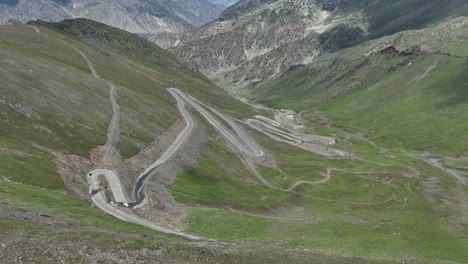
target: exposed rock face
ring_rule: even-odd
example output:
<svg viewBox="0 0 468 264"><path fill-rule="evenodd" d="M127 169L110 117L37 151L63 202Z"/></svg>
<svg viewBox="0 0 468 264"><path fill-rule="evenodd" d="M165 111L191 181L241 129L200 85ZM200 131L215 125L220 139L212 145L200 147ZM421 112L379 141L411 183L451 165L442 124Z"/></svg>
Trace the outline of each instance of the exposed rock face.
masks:
<svg viewBox="0 0 468 264"><path fill-rule="evenodd" d="M221 15L221 20L226 20L233 19L249 12L255 9L264 4L275 2L275 0L254 0L252 1L239 1L237 4L233 5L223 12L222 17Z"/></svg>
<svg viewBox="0 0 468 264"><path fill-rule="evenodd" d="M309 63L322 52L320 45L320 35L324 32L334 28L341 24L350 24L349 29L364 33L367 29L367 24L363 15L357 12L336 14L322 9L322 6L314 1L302 0L261 0L257 1L242 1L228 8L219 20L209 24L193 32L182 34L162 34L154 36L152 40L163 48L168 48L178 56L194 65L200 71L213 79L229 83L243 85L272 77L286 70L293 65Z"/></svg>
<svg viewBox="0 0 468 264"><path fill-rule="evenodd" d="M211 1L211 3L227 7L232 5L238 2L238 0L209 0L210 3Z"/></svg>
<svg viewBox="0 0 468 264"><path fill-rule="evenodd" d="M398 1L376 0L243 0L226 9L219 19L191 32L178 34L157 34L150 39L162 47L168 49L182 59L189 62L197 69L221 85L233 88L242 88L281 74L295 65L310 64L321 54L332 53L368 40L408 29L415 29L451 16L468 14L468 2L460 0L447 0L443 5L437 1L407 0Z"/></svg>
<svg viewBox="0 0 468 264"><path fill-rule="evenodd" d="M174 32L181 32L204 24L217 18L225 7L211 3L207 0L187 0L183 1L173 0L9 0L7 1L0 1L0 23L4 23L10 19L15 19L24 22L31 20L39 19L47 21L58 21L71 18L83 17L97 21L122 29L135 33L146 34L152 34L165 31Z"/></svg>

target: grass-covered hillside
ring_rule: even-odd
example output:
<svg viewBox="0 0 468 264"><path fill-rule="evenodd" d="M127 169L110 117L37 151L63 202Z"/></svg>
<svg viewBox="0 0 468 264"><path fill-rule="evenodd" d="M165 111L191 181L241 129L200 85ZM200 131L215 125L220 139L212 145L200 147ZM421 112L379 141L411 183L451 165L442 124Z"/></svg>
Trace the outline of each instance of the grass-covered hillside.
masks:
<svg viewBox="0 0 468 264"><path fill-rule="evenodd" d="M466 205L465 188L449 174L418 159L409 158L398 150L380 148L354 135L314 123L310 130L335 136L342 142L333 147L354 153L347 157L324 157L273 141L251 131L259 143L272 155L276 163L273 167L257 165L255 169L257 175L247 168L245 162L224 146L224 140L217 138L207 144L198 159L198 164L180 173L172 187L172 194L178 202L185 205L188 214L184 221L186 231L208 237L228 241L250 243L254 241L278 247L313 252L322 252L329 256L352 256L360 259L348 259L349 263L378 262L403 263L443 263L449 261L464 263L468 260L467 250ZM322 183L303 184L291 189L299 181L321 182L327 177L331 177Z"/></svg>
<svg viewBox="0 0 468 264"><path fill-rule="evenodd" d="M468 15L468 6L465 0L445 0L443 1L433 0L338 0L318 0L323 4L323 8L331 11L336 10L340 10L353 11L362 10L368 18L369 26L369 33L366 37L367 40L378 38L405 30L414 29L420 29L436 23L448 18L459 16Z"/></svg>
<svg viewBox="0 0 468 264"><path fill-rule="evenodd" d="M463 129L464 101L454 100L452 94L464 94L462 74L466 55L465 42L459 41L440 48L428 32L404 33L325 57L316 65L295 67L280 78L256 88L252 95L271 105L303 111L304 124L301 133L332 137L335 145L316 144L276 139L247 126L247 119L259 114L272 118L270 111L253 109L233 99L203 76L193 71L162 49L134 35L90 21L80 19L54 24L38 22L27 25L6 25L0 27L0 232L2 259L6 262L30 262L211 263L466 263L468 248L466 187L447 169L407 155L411 151L419 150L415 145L435 153L459 153L464 143L463 133L458 135L459 144L435 138L429 147L423 140L430 128L423 120L438 128L451 121L449 129L440 131L454 136ZM175 86L205 104L205 113L186 105L194 120L194 127L176 153L161 165L147 182L145 203L132 210L114 204L110 206L160 225L209 239L192 242L113 218L91 205L87 174L96 167L115 170L126 193L131 195L138 175L160 157L184 127L176 102L166 89ZM206 111L216 115L216 110L234 118L218 121L234 134L234 123L245 130L244 145L227 140L206 117ZM443 39L460 39L465 28L464 20L456 20L444 30ZM411 39L419 34L426 36L427 41L420 45L440 52L428 52L414 48ZM465 166L461 155L445 159L445 165L459 169ZM91 192L110 193L105 178L98 178L100 189ZM247 154L241 150L247 144L262 150L262 154ZM392 119L390 110L398 113L400 121ZM438 90L438 83L447 84L448 90ZM408 121L420 122L413 126L401 125ZM440 95L436 102L429 92ZM455 119L445 120L451 113Z"/></svg>
<svg viewBox="0 0 468 264"><path fill-rule="evenodd" d="M368 138L392 147L402 148L422 152L428 151L437 154L451 156L466 155L468 147L468 126L468 80L466 75L468 64L468 23L466 18L459 18L434 27L419 31L406 31L333 54L325 55L316 63L306 66L295 66L280 77L264 83L252 89L252 95L260 101L278 107L284 107L302 111L310 118L317 118L317 112L322 112L335 125L351 131L364 133Z"/></svg>
<svg viewBox="0 0 468 264"><path fill-rule="evenodd" d="M189 90L194 94L199 94L208 101L242 111L247 109L239 104L221 99L225 95L214 86L204 77L192 71L165 51L152 44L129 33L87 20L70 20L62 23L36 27L41 31L37 33L31 28L23 25L3 26L1 35L2 69L1 75L2 105L1 135L29 144L33 143L68 153L84 155L97 145L105 142L107 123L111 113L110 104L106 103L108 99L107 85L91 76L85 60L69 45L73 45L91 58L93 64L100 76L114 83L120 87L119 99L123 114L121 122L122 135L119 144L122 150L134 152L154 139L155 132L160 134L173 124L178 115L171 98L165 89L176 84L180 88ZM159 106L160 111L152 111L155 105Z"/></svg>
<svg viewBox="0 0 468 264"><path fill-rule="evenodd" d="M248 179L251 175L242 164L237 153L212 130L208 130L208 144L204 146L198 164L189 170L190 164L182 159L184 171L178 182L172 185L172 195L185 211L181 220L185 231L212 238L213 241L194 242L153 231L144 227L123 221L106 214L91 204L85 177L87 173L98 166L99 147L106 143L106 135L113 111L107 81L115 85L117 102L120 110L118 152L114 169L119 172L120 179L130 191L134 183L132 176L138 175L147 163L158 157L159 149L149 158L133 159L141 149L148 150L153 139L163 149L171 138L180 125L180 114L166 88L176 86L212 106L234 117L245 118L254 115L253 110L228 96L203 76L191 70L164 50L131 34L94 22L80 19L54 24L39 22L28 25L16 24L0 26L0 178L0 235L2 255L0 262L65 263L113 262L128 263L347 263L391 263L384 259L327 253L319 251L307 252L298 246L278 247L273 243L262 241L256 236L264 230L258 219L227 211L222 204L238 208L236 198L257 187ZM191 183L200 173L200 168L205 168L201 175L220 177L220 185ZM198 202L207 208L193 206L199 199L198 194L207 195L206 188L213 189L212 203ZM272 199L271 203L263 204L262 211L288 205ZM243 204L252 204L263 198L257 194L242 198ZM88 58L100 78L95 77L82 53ZM191 153L197 143L189 145L182 153ZM148 184L147 191L152 196L152 187L158 176ZM166 212L164 207L151 207L152 211ZM231 202L226 201L227 192L232 192ZM271 192L263 188L260 193ZM216 221L211 227L208 221ZM201 127L210 127L206 122ZM193 159L198 159L195 151Z"/></svg>
<svg viewBox="0 0 468 264"><path fill-rule="evenodd" d="M112 111L107 84L103 80L93 77L85 60L72 46L80 50L90 59L100 76L116 85L121 114L120 124L121 134L117 147L122 157L127 158L134 155L163 133L179 119L179 113L171 96L167 93L166 88L176 85L211 104L225 107L225 111L240 117L250 111L247 107L229 98L201 75L191 70L165 51L135 35L94 22L80 19L55 24L37 23L33 25L12 24L0 26L0 238L3 244L2 262L90 262L100 259L107 261L111 258L130 262L139 261L146 262L156 257L162 261L193 262L204 259L199 263L231 261L236 253L226 254L223 249L210 249L206 252L175 239L133 224L127 223L101 212L88 202L76 198L69 188L76 185L88 188L80 179L89 167L80 167L83 163L70 164L75 171L64 171L62 157L75 157L76 161L89 159L92 149L105 143L107 128ZM71 175L76 178L63 179L62 174ZM141 257L141 253L147 250L153 252Z"/></svg>

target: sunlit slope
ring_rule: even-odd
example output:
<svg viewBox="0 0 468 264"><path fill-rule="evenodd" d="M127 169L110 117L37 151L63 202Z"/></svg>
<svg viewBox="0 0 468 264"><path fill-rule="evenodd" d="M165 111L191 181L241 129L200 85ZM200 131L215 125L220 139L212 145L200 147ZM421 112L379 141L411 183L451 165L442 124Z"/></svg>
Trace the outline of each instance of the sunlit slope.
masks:
<svg viewBox="0 0 468 264"><path fill-rule="evenodd" d="M226 95L209 82L206 78L195 73L162 49L132 34L97 23L86 20L73 20L53 25L36 25L40 33L35 32L32 28L23 25L5 26L0 28L2 69L1 74L2 107L1 132L2 136L30 144L34 143L69 153L83 155L96 146L105 142L105 136L111 112L106 84L90 75L88 66L79 53L65 43L72 44L87 54L97 70L102 77L118 85L119 91L118 99L122 110L121 128L122 132L120 146L125 155L133 154L154 139L155 134L161 134L174 123L178 115L172 100L165 88L176 85L216 105L222 105L238 113L246 112L246 107L235 101L225 99Z"/></svg>
<svg viewBox="0 0 468 264"><path fill-rule="evenodd" d="M9 263L21 258L49 261L86 262L112 259L131 262L135 261L150 262L157 259L165 263L234 263L240 261L247 263L301 263L349 263L350 257L318 252L305 253L299 248L277 248L268 243L255 243L244 245L213 242L189 243L112 217L66 191L60 174L67 173L57 168L65 154L75 154L68 167L73 173L72 184L87 186L81 179L81 170L92 169L89 151L106 142L106 132L112 112L108 88L103 79L112 81L117 88L117 99L121 110L119 151L123 157L131 156L180 119L177 107L164 88L175 85L208 104L219 107L223 112L239 118L252 116L252 110L228 97L203 77L191 71L160 49L132 35L86 20L79 20L53 25L17 25L0 27L1 121L0 132L0 236L5 245L2 256ZM241 209L237 204L236 197L244 196L244 204L253 204L265 195L277 195L266 188L259 188L257 194L246 196L246 192L256 188L250 174L235 151L216 133L210 130L208 139L213 142L206 145L199 164L192 169L195 176L205 164L202 159L209 158L205 175L237 178L226 184L193 185L180 188L180 184L174 185L173 190L179 189L188 194L188 199L180 198L180 202L190 205L199 199L197 191L207 194L203 188L210 188L213 203L218 206L224 204ZM239 230L237 224L221 226L226 220L239 218L235 212L220 212L230 217L216 223L208 233L198 232L206 226L206 222L187 224L186 229L224 241L243 237L230 232L255 235L260 230L254 221L243 221ZM291 205L294 200L284 195L286 199L277 201L274 197L259 205L266 212L272 208ZM89 59L102 79L93 77L85 60L72 46L83 52ZM204 209L199 210L188 208L187 221L199 216ZM355 258L358 263L390 263L385 260ZM216 233L222 228L229 234L221 237ZM228 192L231 192L231 201L226 204ZM192 181L182 178L180 183ZM254 235L249 241L258 241ZM210 128L206 121L202 126ZM206 210L217 212L216 208Z"/></svg>
<svg viewBox="0 0 468 264"><path fill-rule="evenodd" d="M77 203L94 213L82 212L93 217L89 225L95 225L104 214L64 192L64 181L68 189L77 187L87 190L87 185L82 179L87 171L93 168L91 150L106 143L106 136L112 112L108 86L103 79L113 82L117 89L117 101L121 110L120 127L120 139L116 146L123 160L136 154L180 119L178 111L172 97L168 94L166 88L176 85L214 105L222 105L229 113L241 117L250 111L246 106L230 98L202 76L190 70L182 63L160 48L132 34L87 20L74 20L56 24L39 23L32 25L6 25L0 27L0 156L0 176L2 181L7 180L26 186L19 186L14 190L7 190L6 182L2 183L2 200L16 207L37 212L45 212L60 219L80 219L78 210L73 206ZM68 206L65 211L48 200L50 190L56 190ZM77 50L82 51L93 64L101 79L93 76L87 63ZM65 174L74 176L65 179ZM38 203L30 203L31 198ZM116 225L124 223L116 220ZM66 154L70 159L64 160ZM30 186L41 187L36 189Z"/></svg>
<svg viewBox="0 0 468 264"><path fill-rule="evenodd" d="M252 96L262 102L306 112L310 118L318 118L314 111L320 110L336 125L351 131L364 133L368 138L382 142L389 146L404 147L422 151L428 151L451 155L464 154L468 146L468 114L468 80L466 76L468 62L467 19L457 19L437 27L414 32L404 32L324 57L317 63L292 68L281 77L253 88Z"/></svg>
<svg viewBox="0 0 468 264"><path fill-rule="evenodd" d="M98 249L89 253L85 247L70 253L69 262L114 258L150 262L155 259L165 262L242 263L414 263L466 262L465 188L446 172L417 159L410 158L399 151L374 145L348 131L309 122L314 116L308 112L304 132L335 137L338 143L329 147L346 154L332 156L318 155L300 148L299 141L288 144L274 140L246 125L242 121L257 114L270 115L268 111L256 112L232 99L202 76L192 71L164 51L133 35L86 20L75 20L53 25L37 23L32 27L20 25L0 27L1 77L7 80L2 86L1 111L0 170L0 206L30 215L24 217L2 216L0 234L7 241L27 237L39 242L33 246L7 247L7 256L13 260L20 248L28 255L46 252L45 242L68 253L75 243ZM190 141L158 170L158 174L147 182L148 201L139 212L158 212L168 215L168 223L185 232L216 240L188 243L117 219L101 212L63 190L60 175L73 171L72 177L65 178L84 189L84 199L90 198L85 175L97 166L93 159L95 146L106 143L106 134L113 111L106 79L116 86L121 116L118 148L127 167L140 173L143 165L125 160L155 140L158 146L150 161L154 162L174 139L159 139L159 135L177 136L183 126L175 101L164 88L175 86L196 97L212 115L217 115L208 106L236 118L231 121L242 127L255 141L246 141L265 150L265 157L260 158L241 152L244 147L229 141L199 112L186 105L194 118L195 128ZM350 94L357 88L339 89L351 78L346 75L375 64L360 61L361 54L351 49L347 55L348 62L325 58L321 65L332 62L333 68L323 67L322 80L335 86L318 86L318 97L297 90L281 104L292 108L313 103L326 109L338 109L340 94ZM382 68L369 72L380 78L400 74L412 58L412 66L424 63L425 55L405 55L398 52L379 52L388 45L381 45L371 57L374 62L382 61ZM65 223L52 233L48 225L27 218L44 214ZM134 184L121 166L116 169L125 187L132 189ZM283 85L292 85L303 78L299 72L311 70L301 67L292 69L298 76L284 81ZM94 77L85 59L77 50L88 57L101 78ZM171 218L170 198L183 213ZM266 102L276 99L273 92L260 89ZM162 177L162 171L179 163L181 167L168 169L174 180ZM219 122L233 133L234 129L218 116ZM63 157L68 165L57 171ZM50 243L50 234L59 237ZM156 200L161 192L166 200ZM159 225L159 218L148 218ZM359 47L366 51L373 47ZM402 51L410 47L397 47ZM286 89L277 92L288 94Z"/></svg>
<svg viewBox="0 0 468 264"><path fill-rule="evenodd" d="M224 146L223 140L216 137L206 145L199 158L197 165L179 174L172 188L172 196L187 207L187 216L184 220L187 232L228 241L245 242L257 241L286 248L301 249L305 252L323 252L332 256L357 256L356 263L367 261L376 262L382 261L416 263L438 263L445 260L463 263L467 260L466 229L463 224L464 189L454 178L438 169L389 149L385 152L360 138L335 130L329 130L326 126L314 125L314 130L337 136L340 142L335 148L348 150L352 155L348 157L323 157L269 139L252 131L259 144L272 155L276 162L274 167L255 166L257 176L246 165L246 161ZM306 180L312 184L297 184Z"/></svg>

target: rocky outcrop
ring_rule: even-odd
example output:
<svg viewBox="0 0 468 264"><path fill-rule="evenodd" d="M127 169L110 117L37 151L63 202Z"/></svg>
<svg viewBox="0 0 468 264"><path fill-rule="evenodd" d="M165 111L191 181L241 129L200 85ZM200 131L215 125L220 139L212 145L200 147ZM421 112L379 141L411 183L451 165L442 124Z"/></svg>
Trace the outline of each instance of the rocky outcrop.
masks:
<svg viewBox="0 0 468 264"><path fill-rule="evenodd" d="M210 0L208 1L214 4L226 7L230 6L238 2L238 0Z"/></svg>
<svg viewBox="0 0 468 264"><path fill-rule="evenodd" d="M247 1L243 0L245 1L239 1L238 3L231 6L224 11L220 19L223 20L227 20L234 19L243 15L265 4L274 2L276 0L251 0Z"/></svg>
<svg viewBox="0 0 468 264"><path fill-rule="evenodd" d="M400 51L394 46L388 46L380 51L381 53L385 53L394 55L413 56L417 56L423 53L421 47L417 46L413 46L405 50L401 51Z"/></svg>
<svg viewBox="0 0 468 264"><path fill-rule="evenodd" d="M322 9L322 5L314 1L302 0L260 0L256 1L242 1L228 8L220 19L189 33L175 34L157 34L150 39L157 44L168 49L203 73L211 78L220 82L243 86L273 77L294 65L311 63L323 51L320 42L327 42L331 49L337 49L335 42L345 38L349 38L349 43L361 39L367 29L364 17L358 13L332 13ZM345 28L333 29L342 24L352 24L353 27Z"/></svg>
<svg viewBox="0 0 468 264"><path fill-rule="evenodd" d="M242 0L225 10L219 19L193 31L181 34L157 34L150 39L162 47L168 49L182 59L190 63L197 69L221 85L231 88L244 88L279 75L294 65L311 64L319 55L336 52L363 42L408 29L417 29L451 16L468 14L468 2L461 0L436 1L415 0L411 1L356 0Z"/></svg>
<svg viewBox="0 0 468 264"><path fill-rule="evenodd" d="M0 1L0 23L4 23L10 19L15 19L23 22L39 19L47 21L59 21L72 18L86 18L107 24L133 33L146 34L154 34L160 32L181 32L202 25L219 17L225 7L211 3L207 0L187 0L183 1L173 0L130 0L63 0L59 1L51 0L17 0L13 1Z"/></svg>

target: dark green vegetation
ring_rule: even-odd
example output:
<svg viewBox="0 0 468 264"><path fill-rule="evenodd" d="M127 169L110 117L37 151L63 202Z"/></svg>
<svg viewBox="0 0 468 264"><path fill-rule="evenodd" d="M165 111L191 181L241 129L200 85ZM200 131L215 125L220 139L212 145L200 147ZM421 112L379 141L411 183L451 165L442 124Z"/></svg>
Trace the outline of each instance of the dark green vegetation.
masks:
<svg viewBox="0 0 468 264"><path fill-rule="evenodd" d="M12 141L2 137L0 137L0 175L10 178L13 181L50 189L59 189L63 188L63 183L59 176L53 163L48 155L36 149Z"/></svg>
<svg viewBox="0 0 468 264"><path fill-rule="evenodd" d="M443 20L452 16L468 15L468 5L466 1L462 0L376 0L318 0L322 3L324 10L333 11L337 10L345 12L350 12L358 10L362 10L369 19L369 35L365 37L367 40L379 38L383 36L393 34L404 30L415 29L420 29Z"/></svg>
<svg viewBox="0 0 468 264"><path fill-rule="evenodd" d="M319 40L322 49L328 52L333 52L355 45L363 39L365 34L361 28L355 28L347 26L340 25L320 35Z"/></svg>
<svg viewBox="0 0 468 264"><path fill-rule="evenodd" d="M443 55L435 55L415 60L413 66L404 67L385 76L380 85L375 83L366 85L356 90L351 97L333 102L327 109L329 116L346 127L363 128L370 133L370 137L377 138L383 141L399 142L403 145L419 151L429 151L447 155L464 155L468 146L468 126L466 113L468 109L468 97L466 73L468 69L468 59L451 58ZM434 67L430 75L422 77L425 73L420 70L427 70ZM377 85L374 91L367 92L373 85ZM360 116L351 121L350 115ZM398 143L392 143L395 147L400 147ZM374 110L370 114L370 109Z"/></svg>

